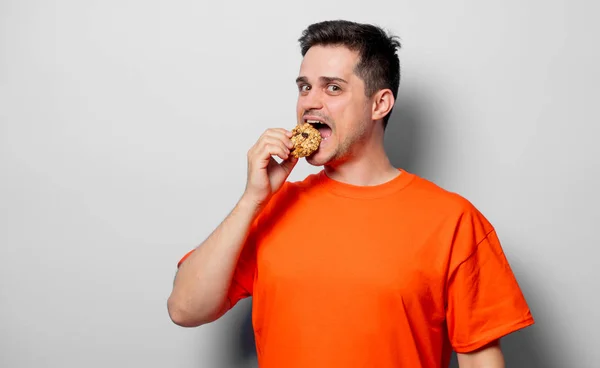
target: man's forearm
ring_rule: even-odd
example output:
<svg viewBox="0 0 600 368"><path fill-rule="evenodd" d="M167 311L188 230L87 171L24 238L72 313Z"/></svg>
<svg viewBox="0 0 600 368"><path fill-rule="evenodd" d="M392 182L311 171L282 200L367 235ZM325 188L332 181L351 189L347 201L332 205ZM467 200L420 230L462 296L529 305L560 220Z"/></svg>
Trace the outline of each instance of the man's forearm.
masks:
<svg viewBox="0 0 600 368"><path fill-rule="evenodd" d="M168 301L168 309L172 320L179 325L190 327L209 322L217 318L228 308L226 297L234 270L242 247L247 237L249 229L259 210L259 206L250 200L242 198L226 218L196 250L181 264L174 281L173 289Z"/></svg>

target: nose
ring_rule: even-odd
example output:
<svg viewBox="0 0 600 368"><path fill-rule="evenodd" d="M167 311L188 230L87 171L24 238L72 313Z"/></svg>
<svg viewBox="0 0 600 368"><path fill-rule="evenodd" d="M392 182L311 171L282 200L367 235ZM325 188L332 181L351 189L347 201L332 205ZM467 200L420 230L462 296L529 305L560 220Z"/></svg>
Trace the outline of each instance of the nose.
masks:
<svg viewBox="0 0 600 368"><path fill-rule="evenodd" d="M322 98L318 90L310 90L305 94L299 96L299 106L303 111L318 110L323 109L323 103Z"/></svg>

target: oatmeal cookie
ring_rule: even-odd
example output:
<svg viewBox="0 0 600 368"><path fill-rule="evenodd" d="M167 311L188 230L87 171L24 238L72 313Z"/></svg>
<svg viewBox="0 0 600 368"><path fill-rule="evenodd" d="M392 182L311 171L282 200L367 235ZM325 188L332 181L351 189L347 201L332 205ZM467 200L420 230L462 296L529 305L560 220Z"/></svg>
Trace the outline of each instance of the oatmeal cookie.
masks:
<svg viewBox="0 0 600 368"><path fill-rule="evenodd" d="M309 123L304 124L295 126L292 131L293 137L292 135L291 139L294 144L294 148L291 151L291 155L297 158L308 156L318 149L322 139L320 132L316 129Z"/></svg>

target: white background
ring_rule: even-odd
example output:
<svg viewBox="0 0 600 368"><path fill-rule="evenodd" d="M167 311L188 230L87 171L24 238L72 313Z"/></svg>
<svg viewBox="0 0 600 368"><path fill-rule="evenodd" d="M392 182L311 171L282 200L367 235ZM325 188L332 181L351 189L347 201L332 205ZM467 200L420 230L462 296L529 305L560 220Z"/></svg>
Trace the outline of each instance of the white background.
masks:
<svg viewBox="0 0 600 368"><path fill-rule="evenodd" d="M219 322L196 329L185 329L172 324L165 309L178 259L205 238L238 200L245 183L247 150L263 130L271 126L292 127L295 123L296 78L301 59L297 39L310 22L340 18L379 24L401 37L402 79L399 98L385 141L393 162L471 200L497 227L506 253L532 309L537 325L509 336L504 343L509 367L596 367L600 361L599 235L600 149L596 143L600 134L600 52L596 19L600 7L593 1L408 1L348 2L311 0L299 2L105 1L3 1L0 9L0 367L252 367L256 365L248 322L249 300L244 301ZM302 161L289 179L295 180L317 170Z"/></svg>

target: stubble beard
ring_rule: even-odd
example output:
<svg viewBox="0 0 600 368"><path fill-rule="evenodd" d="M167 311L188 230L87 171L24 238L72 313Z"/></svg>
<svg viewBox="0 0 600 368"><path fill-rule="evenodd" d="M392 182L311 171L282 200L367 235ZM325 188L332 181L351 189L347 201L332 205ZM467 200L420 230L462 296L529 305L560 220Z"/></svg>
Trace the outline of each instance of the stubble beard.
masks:
<svg viewBox="0 0 600 368"><path fill-rule="evenodd" d="M350 160L360 154L360 148L368 141L367 126L365 121L364 123L359 124L357 129L349 136L348 136L336 146L334 151L324 161L323 165L330 166L337 166Z"/></svg>

